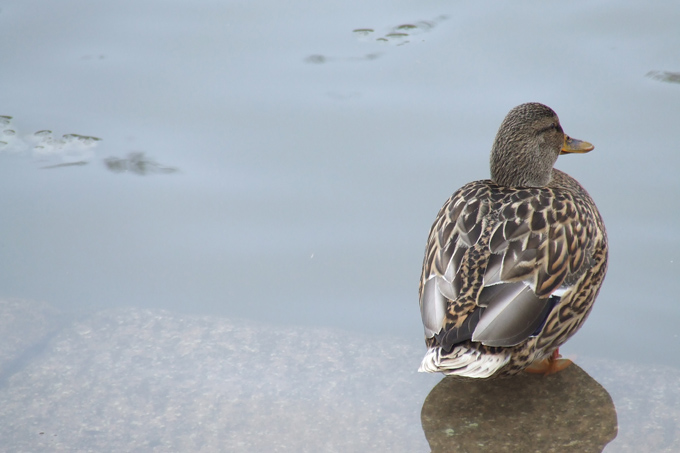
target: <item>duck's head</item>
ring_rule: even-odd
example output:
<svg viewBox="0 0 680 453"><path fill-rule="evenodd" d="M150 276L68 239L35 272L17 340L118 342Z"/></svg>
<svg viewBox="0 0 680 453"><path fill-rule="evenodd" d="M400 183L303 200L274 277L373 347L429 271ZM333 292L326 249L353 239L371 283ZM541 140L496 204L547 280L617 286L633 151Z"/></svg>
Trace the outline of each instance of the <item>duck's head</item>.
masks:
<svg viewBox="0 0 680 453"><path fill-rule="evenodd" d="M500 126L493 145L490 162L492 180L499 185L511 187L542 187L547 185L551 179L553 166L560 154L589 152L595 147L589 143L571 138L564 133L556 114L551 108L539 103L526 103L513 108L507 115Z"/></svg>

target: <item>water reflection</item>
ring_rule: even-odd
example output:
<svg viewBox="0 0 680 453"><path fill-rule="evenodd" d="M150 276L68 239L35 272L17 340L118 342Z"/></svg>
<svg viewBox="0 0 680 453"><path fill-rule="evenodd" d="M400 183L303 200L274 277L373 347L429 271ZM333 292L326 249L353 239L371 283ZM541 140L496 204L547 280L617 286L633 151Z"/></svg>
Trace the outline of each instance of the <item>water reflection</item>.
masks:
<svg viewBox="0 0 680 453"><path fill-rule="evenodd" d="M423 20L410 23L406 23L390 27L382 32L376 32L376 28L357 28L351 31L353 35L359 42L369 43L388 44L396 46L401 46L409 43L420 34L429 32L436 27L439 23L448 19L447 15L441 15L432 20ZM336 61L372 61L383 55L379 52L373 52L357 57L334 57L321 54L313 54L308 56L303 60L307 63L316 64L323 64Z"/></svg>
<svg viewBox="0 0 680 453"><path fill-rule="evenodd" d="M76 161L74 162L68 162L59 164L51 165L40 167L42 169L52 169L70 167L87 165L89 163L86 161Z"/></svg>
<svg viewBox="0 0 680 453"><path fill-rule="evenodd" d="M524 374L509 379L479 380L447 377L434 387L425 400L421 414L422 426L432 451L556 451L600 452L617 434L617 415L611 397L603 387L575 364L555 375L547 376Z"/></svg>
<svg viewBox="0 0 680 453"><path fill-rule="evenodd" d="M95 158L94 149L103 139L97 137L72 133L62 135L61 137L55 136L52 130L45 129L29 134L19 134L12 126L13 116L0 116L0 150L16 154L29 154L38 162L47 164L40 167L42 169L51 169L84 166ZM177 172L178 168L163 165L145 156L144 152L130 152L125 158L111 157L104 159L104 163L107 169L115 173L131 172L138 175L159 174L167 174Z"/></svg>
<svg viewBox="0 0 680 453"><path fill-rule="evenodd" d="M658 71L649 71L646 75L651 78L660 81L672 83L680 83L680 72Z"/></svg>
<svg viewBox="0 0 680 453"><path fill-rule="evenodd" d="M339 58L333 57L329 57L324 55L318 54L310 55L303 60L307 63L316 64L322 64L333 61L371 61L376 59L380 57L382 53L374 52L376 53L371 53L358 57Z"/></svg>
<svg viewBox="0 0 680 453"><path fill-rule="evenodd" d="M381 43L387 43L397 45L402 45L410 42L409 38L428 32L435 28L439 23L448 19L447 15L441 15L431 20L421 20L410 23L406 23L394 26L384 31L376 37L376 29L372 28L358 28L353 30L353 34L358 41L366 42L375 41Z"/></svg>
<svg viewBox="0 0 680 453"><path fill-rule="evenodd" d="M40 168L46 169L86 165L95 155L94 150L102 140L98 137L72 133L64 134L60 137L54 134L52 130L44 129L28 134L23 133L13 126L13 116L0 116L0 151L21 155L28 155L36 161L49 164ZM56 164L50 164L57 160Z"/></svg>
<svg viewBox="0 0 680 453"><path fill-rule="evenodd" d="M122 158L110 157L103 160L108 170L117 173L130 172L139 175L146 175L154 173L161 174L167 174L177 172L177 168L162 165L146 157L143 152L132 152L128 154L127 158Z"/></svg>

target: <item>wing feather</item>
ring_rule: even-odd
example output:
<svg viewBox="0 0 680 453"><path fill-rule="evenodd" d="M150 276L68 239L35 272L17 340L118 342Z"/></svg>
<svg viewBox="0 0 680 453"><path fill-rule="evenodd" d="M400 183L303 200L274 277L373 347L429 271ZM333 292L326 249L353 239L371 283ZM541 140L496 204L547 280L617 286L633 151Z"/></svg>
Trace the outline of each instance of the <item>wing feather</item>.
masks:
<svg viewBox="0 0 680 453"><path fill-rule="evenodd" d="M484 311L472 335L472 339L488 346L513 346L525 340L542 324L547 314L546 310L551 308L547 301L537 297L530 287L521 282L502 284L485 288L480 296L489 305ZM483 293L487 292L488 297Z"/></svg>
<svg viewBox="0 0 680 453"><path fill-rule="evenodd" d="M492 346L509 346L524 341L544 321L552 306L548 300L554 292L565 293L565 280L583 270L590 225L584 225L579 207L570 194L556 193L551 189L503 189L482 180L463 187L451 197L440 211L430 232L421 281L421 314L427 338L435 338L449 346L468 339Z"/></svg>

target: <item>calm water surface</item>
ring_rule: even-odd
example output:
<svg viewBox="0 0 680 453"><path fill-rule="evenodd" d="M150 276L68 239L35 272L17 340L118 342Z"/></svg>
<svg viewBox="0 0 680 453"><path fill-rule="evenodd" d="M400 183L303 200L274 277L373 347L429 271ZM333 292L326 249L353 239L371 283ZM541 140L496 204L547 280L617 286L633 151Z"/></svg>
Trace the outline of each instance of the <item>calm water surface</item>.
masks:
<svg viewBox="0 0 680 453"><path fill-rule="evenodd" d="M579 179L596 201L608 228L611 251L607 280L587 324L562 350L596 376L613 396L620 418L618 450L626 450L625 432L621 404L610 366L635 369L643 383L660 367L670 377L680 368L679 308L674 293L680 273L680 177L676 134L680 112L678 2L526 3L519 7L500 2L362 2L118 1L114 2L9 0L0 9L0 116L0 193L0 298L39 301L69 320L120 310L167 310L174 317L244 319L272 330L298 329L303 332L338 331L367 340L356 343L354 353L375 342L414 348L403 369L416 369L423 349L416 288L428 229L441 204L463 183L488 177L488 153L497 128L510 107L529 101L541 101L556 110L567 133L596 145L592 154L561 157L556 166ZM415 396L406 418L417 424L423 400L438 379L414 374L403 391ZM337 372L364 376L371 387L370 361L348 363ZM421 427L410 425L408 448L428 448ZM666 430L658 451L680 445L679 432ZM12 373L4 369L4 386L11 389Z"/></svg>

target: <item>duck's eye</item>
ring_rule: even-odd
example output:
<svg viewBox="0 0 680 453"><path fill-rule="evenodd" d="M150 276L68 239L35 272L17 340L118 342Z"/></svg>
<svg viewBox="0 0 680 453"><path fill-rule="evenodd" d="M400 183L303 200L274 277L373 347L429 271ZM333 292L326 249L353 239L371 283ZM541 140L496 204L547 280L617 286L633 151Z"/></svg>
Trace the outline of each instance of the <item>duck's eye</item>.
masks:
<svg viewBox="0 0 680 453"><path fill-rule="evenodd" d="M552 130L556 130L561 131L561 127L558 123L554 122L548 126L543 128L544 129L539 130L539 134L542 133L548 132Z"/></svg>

